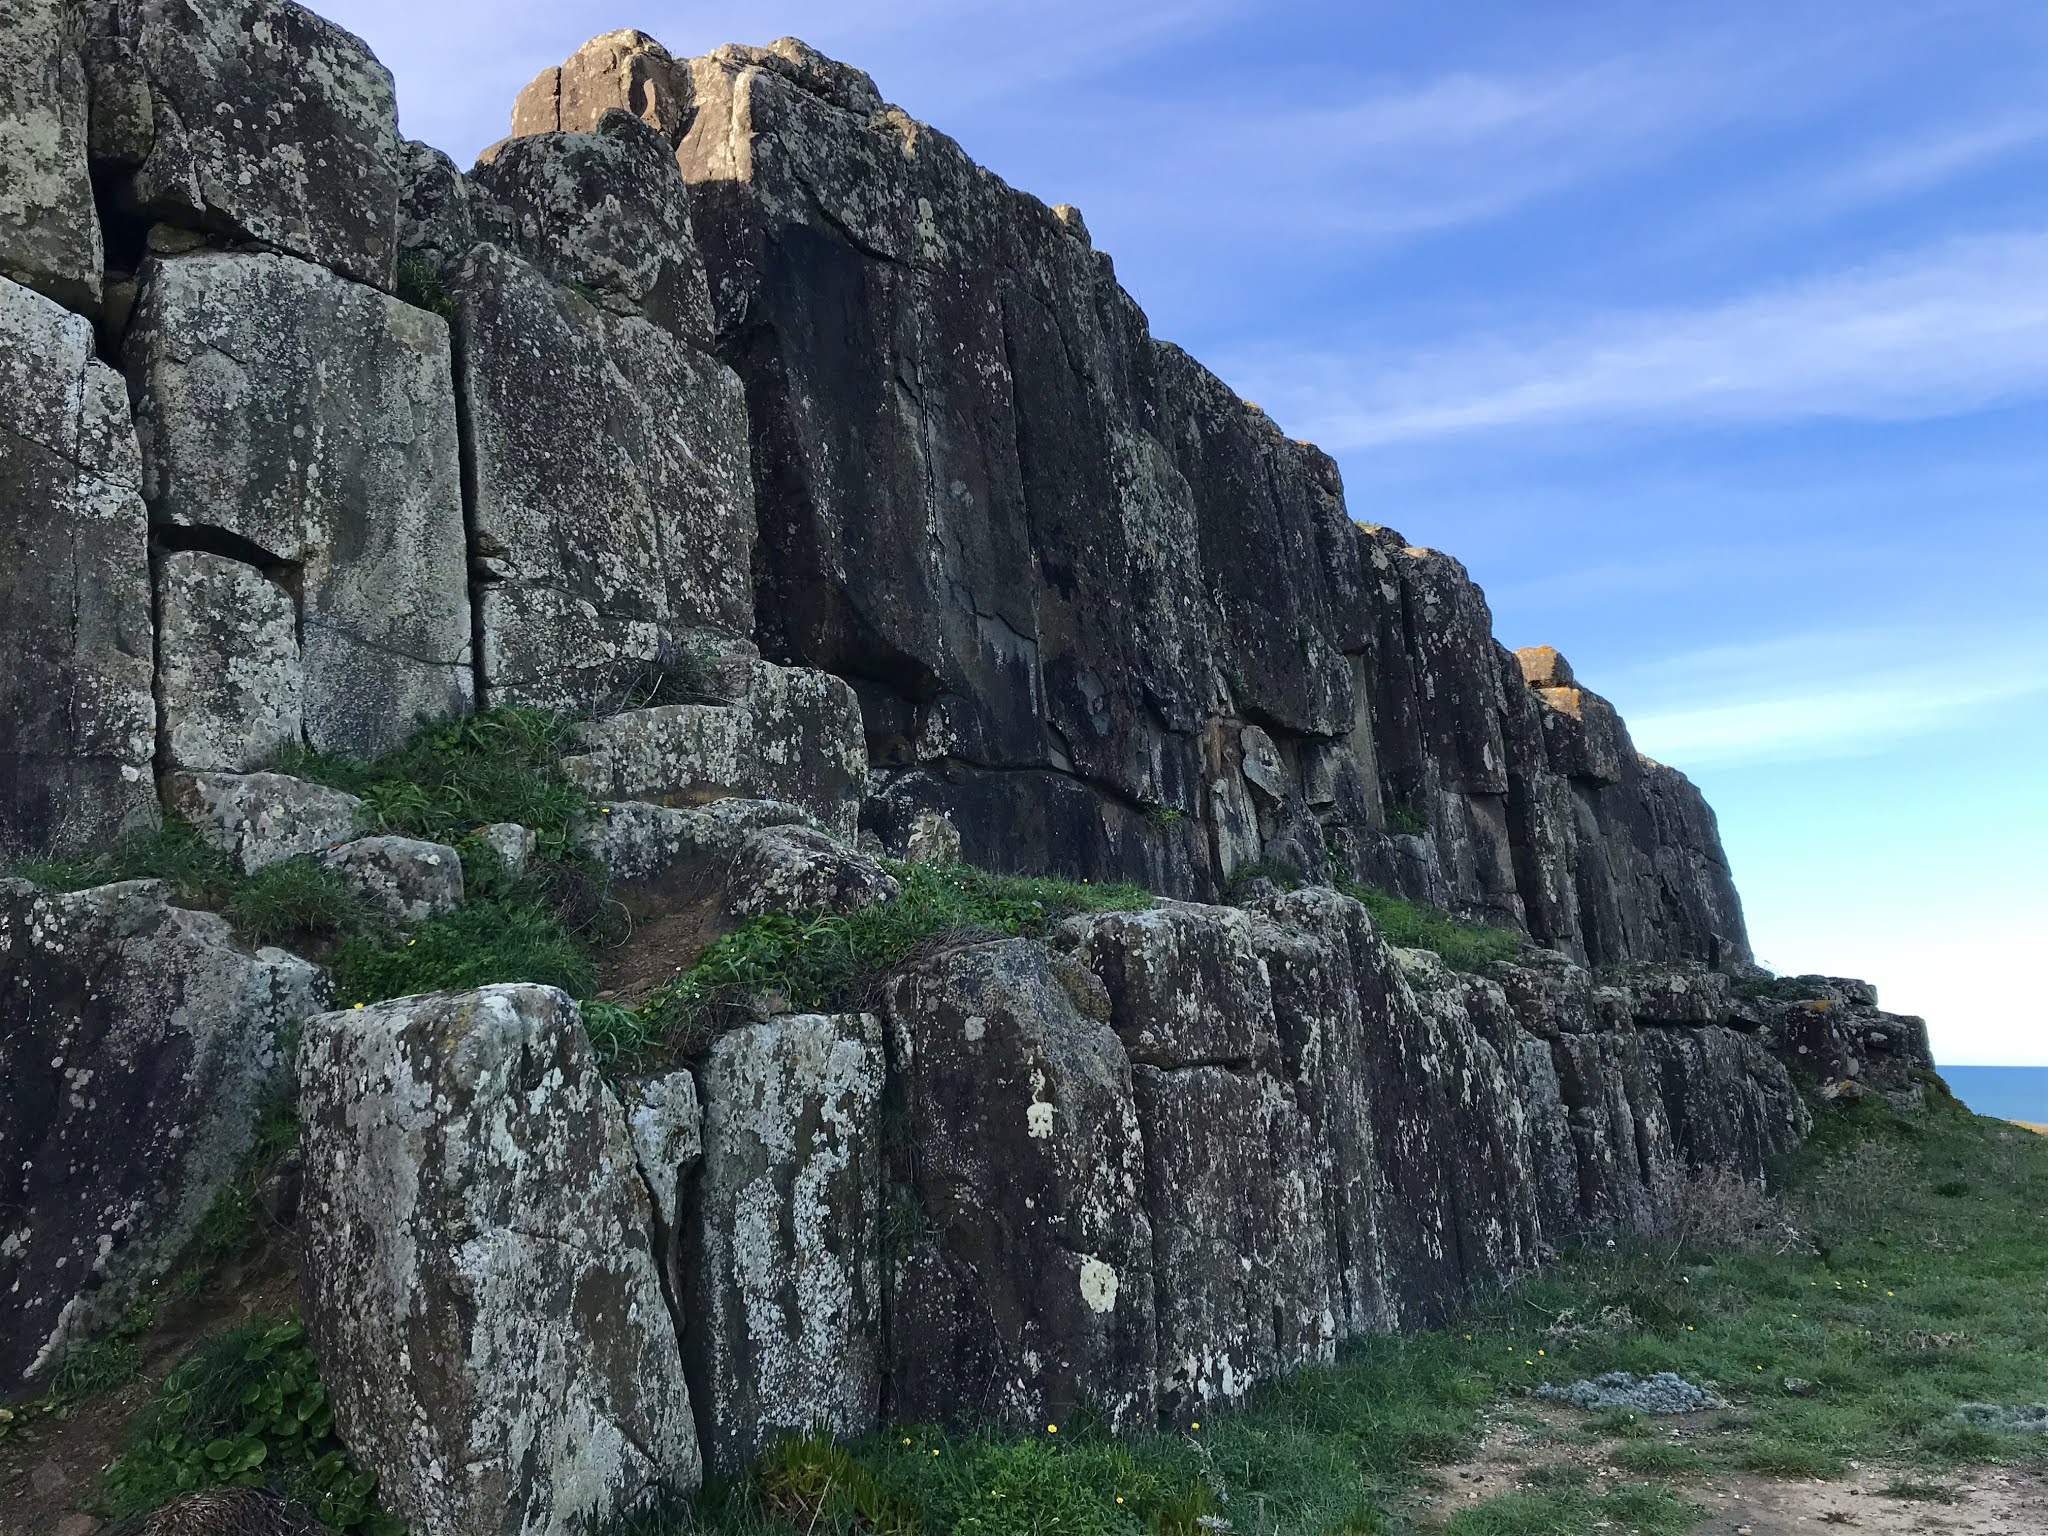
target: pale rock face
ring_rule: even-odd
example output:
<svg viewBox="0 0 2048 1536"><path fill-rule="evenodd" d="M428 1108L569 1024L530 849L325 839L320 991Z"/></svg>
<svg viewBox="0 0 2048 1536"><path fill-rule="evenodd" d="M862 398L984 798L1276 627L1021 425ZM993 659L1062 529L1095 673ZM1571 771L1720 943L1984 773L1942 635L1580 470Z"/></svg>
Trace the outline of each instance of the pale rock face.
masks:
<svg viewBox="0 0 2048 1536"><path fill-rule="evenodd" d="M889 1049L906 1123L891 1177L892 1200L915 1206L915 1232L890 1254L890 1412L907 1422L937 1422L965 1413L1021 1428L1065 1422L1084 1403L1117 1428L1152 1423L1156 1356L1152 1227L1144 1204L1145 1156L1128 1064L1113 1031L1076 1007L1075 985L1040 944L1013 940L951 950L918 964L888 989Z"/></svg>
<svg viewBox="0 0 2048 1536"><path fill-rule="evenodd" d="M695 1486L701 1474L689 1398L649 1236L653 1212L624 1114L597 1070L571 1000L551 988L521 985L407 999L310 1019L301 1049L308 1324L347 1444L380 1479L380 1498L413 1528L478 1536L561 1536Z"/></svg>
<svg viewBox="0 0 2048 1536"><path fill-rule="evenodd" d="M837 1435L856 1435L875 1428L881 1411L880 1102L884 1078L880 1023L871 1015L797 1015L770 1019L729 1032L714 1043L698 1074L703 1100L703 1161L682 1234L684 1348L693 1392L703 1406L709 1461L726 1470L741 1467L780 1435L820 1426Z"/></svg>
<svg viewBox="0 0 2048 1536"><path fill-rule="evenodd" d="M512 135L589 131L609 109L627 110L653 127L673 146L687 127L693 103L688 63L676 61L661 44L639 31L624 29L593 37L562 65L544 70L517 96L512 112Z"/></svg>
<svg viewBox="0 0 2048 1536"><path fill-rule="evenodd" d="M281 749L299 742L303 731L302 675L295 605L288 591L253 565L203 552L169 553L158 562L159 688L163 742L168 764L175 769L239 773L258 769Z"/></svg>
<svg viewBox="0 0 2048 1536"><path fill-rule="evenodd" d="M392 78L359 39L302 7L282 0L113 0L104 28L112 35L103 50L121 57L122 101L144 91L151 106L147 141L129 148L140 160L127 193L143 213L172 224L263 243L386 291L393 287L397 210L403 164Z"/></svg>
<svg viewBox="0 0 2048 1536"><path fill-rule="evenodd" d="M461 712L473 701L467 567L448 329L439 318L291 258L274 255L197 254L149 263L127 345L152 518L288 571L299 594L304 734L311 747L369 755L401 745L419 718Z"/></svg>
<svg viewBox="0 0 2048 1536"><path fill-rule="evenodd" d="M29 1376L54 1368L66 1349L114 1322L177 1258L217 1194L238 1175L263 1109L291 1080L279 1033L325 1004L324 983L316 967L276 949L245 952L219 916L177 910L154 882L130 882L67 895L47 894L19 881L0 881L0 1138L0 1295L7 1296L7 1324L0 1328L0 1381L15 1396Z"/></svg>
<svg viewBox="0 0 2048 1536"><path fill-rule="evenodd" d="M523 874L537 850L538 837L533 829L511 822L489 823L478 829L476 836L492 849L504 873L515 877Z"/></svg>
<svg viewBox="0 0 2048 1536"><path fill-rule="evenodd" d="M321 853L356 836L362 817L362 801L342 791L280 774L173 773L164 784L165 806L194 825L201 836L225 853L245 875L287 858Z"/></svg>
<svg viewBox="0 0 2048 1536"><path fill-rule="evenodd" d="M462 401L473 474L486 695L492 701L612 712L660 694L672 678L703 687L707 644L696 631L736 638L753 630L749 564L754 532L744 405L737 379L722 365L639 313L614 313L552 283L520 259L489 245L477 247L450 283L457 304L455 334L466 383ZM602 453L564 453L564 442L604 443Z"/></svg>
<svg viewBox="0 0 2048 1536"><path fill-rule="evenodd" d="M71 0L9 0L0 24L0 277L30 286L69 308L90 314L99 308L102 272L100 232L87 166L88 82L81 55L80 8Z"/></svg>
<svg viewBox="0 0 2048 1536"><path fill-rule="evenodd" d="M97 852L129 829L154 824L157 816L151 770L155 744L147 513L140 494L141 467L121 376L95 359L92 326L46 297L0 277L0 598L0 835L0 862Z"/></svg>
<svg viewBox="0 0 2048 1536"><path fill-rule="evenodd" d="M396 923L411 927L462 906L464 898L464 871L456 850L450 846L402 836L380 835L352 840L318 855L318 863L339 873L361 899Z"/></svg>
<svg viewBox="0 0 2048 1536"><path fill-rule="evenodd" d="M1252 919L1235 909L1162 902L1143 911L1105 913L1071 919L1055 934L1055 945L1071 952L1103 981L1115 1011L1116 1030L1133 1062L1169 1068L1220 1063L1249 1063L1267 1058L1273 1046L1271 979L1253 947Z"/></svg>
<svg viewBox="0 0 2048 1536"><path fill-rule="evenodd" d="M813 828L789 826L761 830L747 836L734 858L728 883L728 907L735 917L744 918L768 913L851 912L893 900L899 892L898 882L875 861Z"/></svg>
<svg viewBox="0 0 2048 1536"><path fill-rule="evenodd" d="M729 797L785 800L799 805L826 830L850 844L857 833L861 795L866 783L866 757L859 701L848 684L828 674L757 663L746 700L734 705L670 705L632 711L594 722L582 730L584 752L563 761L569 776L591 796L688 804L712 802Z"/></svg>

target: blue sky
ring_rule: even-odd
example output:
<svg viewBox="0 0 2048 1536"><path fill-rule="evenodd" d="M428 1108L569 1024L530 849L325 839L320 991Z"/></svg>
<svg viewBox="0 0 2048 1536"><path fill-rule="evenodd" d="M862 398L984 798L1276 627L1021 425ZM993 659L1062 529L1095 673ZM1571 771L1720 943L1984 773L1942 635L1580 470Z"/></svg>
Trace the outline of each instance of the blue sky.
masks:
<svg viewBox="0 0 2048 1536"><path fill-rule="evenodd" d="M509 0L327 0L316 8L366 37L397 76L404 129L466 161L503 130L516 89L596 31L636 25L681 52L791 33L869 70L887 95L1047 202L1075 202L1155 326L1344 466L1352 512L1462 557L1487 592L1507 644L1553 643L1626 713L1644 750L1693 773L1717 807L1760 957L1776 968L1867 975L1892 1007L1925 1014L1945 1062L2048 1063L2048 808L2048 7L2035 0L1420 4L1058 0L538 4Z"/></svg>

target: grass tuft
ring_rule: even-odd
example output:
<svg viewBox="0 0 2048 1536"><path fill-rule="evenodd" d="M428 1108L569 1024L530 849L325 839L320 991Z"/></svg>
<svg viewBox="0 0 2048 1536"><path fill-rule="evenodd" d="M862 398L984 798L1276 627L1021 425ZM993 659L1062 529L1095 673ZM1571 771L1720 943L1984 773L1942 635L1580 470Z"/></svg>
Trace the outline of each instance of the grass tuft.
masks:
<svg viewBox="0 0 2048 1536"><path fill-rule="evenodd" d="M1491 964L1513 960L1523 947L1522 937L1508 930L1461 921L1443 913L1374 888L1347 881L1339 883L1339 889L1367 907L1384 941L1396 947L1434 951L1451 969L1472 973L1482 972Z"/></svg>

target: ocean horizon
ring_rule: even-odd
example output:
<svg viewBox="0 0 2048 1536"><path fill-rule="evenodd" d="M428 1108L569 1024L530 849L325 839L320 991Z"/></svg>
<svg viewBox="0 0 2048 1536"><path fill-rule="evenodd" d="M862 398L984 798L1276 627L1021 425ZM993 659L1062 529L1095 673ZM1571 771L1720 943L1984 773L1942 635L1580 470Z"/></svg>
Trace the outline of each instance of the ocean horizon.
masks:
<svg viewBox="0 0 2048 1536"><path fill-rule="evenodd" d="M1981 1115L2048 1125L2048 1066L2005 1066L1963 1065L1938 1068L1954 1093L1971 1109Z"/></svg>

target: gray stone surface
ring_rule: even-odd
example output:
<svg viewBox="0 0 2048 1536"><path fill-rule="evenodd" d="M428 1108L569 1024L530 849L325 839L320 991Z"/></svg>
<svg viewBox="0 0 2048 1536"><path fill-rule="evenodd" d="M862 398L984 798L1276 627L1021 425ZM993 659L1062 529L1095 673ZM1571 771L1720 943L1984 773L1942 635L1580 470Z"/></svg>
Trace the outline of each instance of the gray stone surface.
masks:
<svg viewBox="0 0 2048 1536"><path fill-rule="evenodd" d="M606 112L589 132L551 132L504 140L486 150L470 174L480 233L526 258L556 282L577 287L607 307L642 313L665 329L703 345L711 338L711 316L703 264L692 234L686 188L667 137L623 108Z"/></svg>
<svg viewBox="0 0 2048 1536"><path fill-rule="evenodd" d="M297 631L297 609L289 590L254 565L198 550L162 555L157 564L158 665L157 690L164 762L171 769L237 773L259 769L282 749L300 743L303 734L302 661Z"/></svg>
<svg viewBox="0 0 2048 1536"><path fill-rule="evenodd" d="M735 798L786 800L799 806L824 829L850 843L856 833L867 772L858 700L848 684L827 674L760 663L753 668L747 699L734 705L684 704L639 709L594 722L582 729L582 752L563 760L570 777L592 797L644 800L683 805Z"/></svg>
<svg viewBox="0 0 2048 1536"><path fill-rule="evenodd" d="M486 689L492 700L607 712L716 684L708 658L723 637L750 637L752 612L749 565L754 533L744 405L737 379L719 362L638 312L615 313L549 281L527 263L493 246L480 246L452 278L456 343L464 372L463 413L472 467ZM573 442L604 443L603 453L563 452Z"/></svg>
<svg viewBox="0 0 2048 1536"><path fill-rule="evenodd" d="M150 262L126 346L153 520L186 540L225 549L285 573L299 598L304 734L314 748L372 754L401 744L420 718L468 708L473 694L467 567L448 329L439 318L285 256L198 254Z"/></svg>
<svg viewBox="0 0 2048 1536"><path fill-rule="evenodd" d="M281 774L174 773L164 780L165 807L190 822L207 841L224 851L245 875L287 858L319 853L356 837L362 820L362 802L348 793Z"/></svg>
<svg viewBox="0 0 2048 1536"><path fill-rule="evenodd" d="M277 950L244 951L221 917L172 909L161 886L137 881L60 896L14 881L0 881L0 1136L0 1209L6 1212L0 1250L0 1293L9 1297L0 1331L0 1382L9 1396L120 1315L169 1270L215 1197L239 1172L263 1109L291 1080L279 1033L324 1004L324 984L313 965Z"/></svg>
<svg viewBox="0 0 2048 1536"><path fill-rule="evenodd" d="M0 865L31 857L75 856L100 850L126 830L155 823L151 768L155 742L147 516L139 491L141 470L121 377L95 359L92 326L41 295L0 277L0 721Z"/></svg>
<svg viewBox="0 0 2048 1536"><path fill-rule="evenodd" d="M382 1502L415 1530L557 1536L695 1486L701 1473L688 1392L650 1238L653 1212L623 1111L601 1078L570 999L549 987L500 986L321 1015L307 1022L300 1057L305 1156L306 1316L343 1436L357 1460L378 1475Z"/></svg>
<svg viewBox="0 0 2048 1536"><path fill-rule="evenodd" d="M885 1075L880 1023L870 1015L776 1017L732 1031L715 1041L698 1074L703 1100L703 1160L682 1230L684 1354L705 1430L705 1454L714 1467L735 1471L783 1433L823 1429L851 1436L877 1427L881 1405L880 1103Z"/></svg>
<svg viewBox="0 0 2048 1536"><path fill-rule="evenodd" d="M610 109L629 110L663 134L671 146L680 138L692 114L693 93L687 64L674 59L660 43L641 32L623 28L586 41L563 65L545 69L519 93L512 110L511 133L520 135L589 130Z"/></svg>
<svg viewBox="0 0 2048 1536"><path fill-rule="evenodd" d="M339 873L357 895L373 910L401 925L412 926L461 907L464 899L464 874L461 861L454 847L402 836L374 835L349 841L316 855L320 864Z"/></svg>
<svg viewBox="0 0 2048 1536"><path fill-rule="evenodd" d="M88 170L88 82L82 56L82 10L75 0L8 0L0 10L0 277L34 288L67 307L90 315L99 309L102 273L100 230Z"/></svg>
<svg viewBox="0 0 2048 1536"><path fill-rule="evenodd" d="M899 894L899 883L873 859L849 848L813 828L789 826L766 829L750 834L735 854L726 886L729 911L741 918L770 913L851 912L892 900Z"/></svg>
<svg viewBox="0 0 2048 1536"><path fill-rule="evenodd" d="M514 822L489 823L478 829L475 836L491 849L503 871L513 877L523 874L537 850L538 839L534 830Z"/></svg>
<svg viewBox="0 0 2048 1536"><path fill-rule="evenodd" d="M281 0L112 0L102 24L120 51L128 92L144 91L150 106L147 139L129 150L139 158L123 194L148 217L216 234L257 241L388 291L393 286L398 201L403 164L391 75L356 37L300 6Z"/></svg>
<svg viewBox="0 0 2048 1536"><path fill-rule="evenodd" d="M1132 1061L1165 1067L1254 1062L1268 1056L1273 1045L1271 980L1254 949L1252 920L1244 913L1229 908L1164 903L1143 911L1106 913L1070 919L1055 939L1102 979L1112 1001L1117 1031Z"/></svg>
<svg viewBox="0 0 2048 1536"><path fill-rule="evenodd" d="M1128 1063L1112 1030L1077 1007L1070 980L1038 944L1013 940L951 950L919 964L889 989L888 1010L891 1067L902 1096L904 1123L890 1171L890 1204L906 1231L890 1252L889 1402L892 1414L907 1422L1000 1422L1019 1428L1066 1422L1083 1405L1119 1428L1150 1425L1155 1401L1153 1230L1144 1208L1145 1158Z"/></svg>

